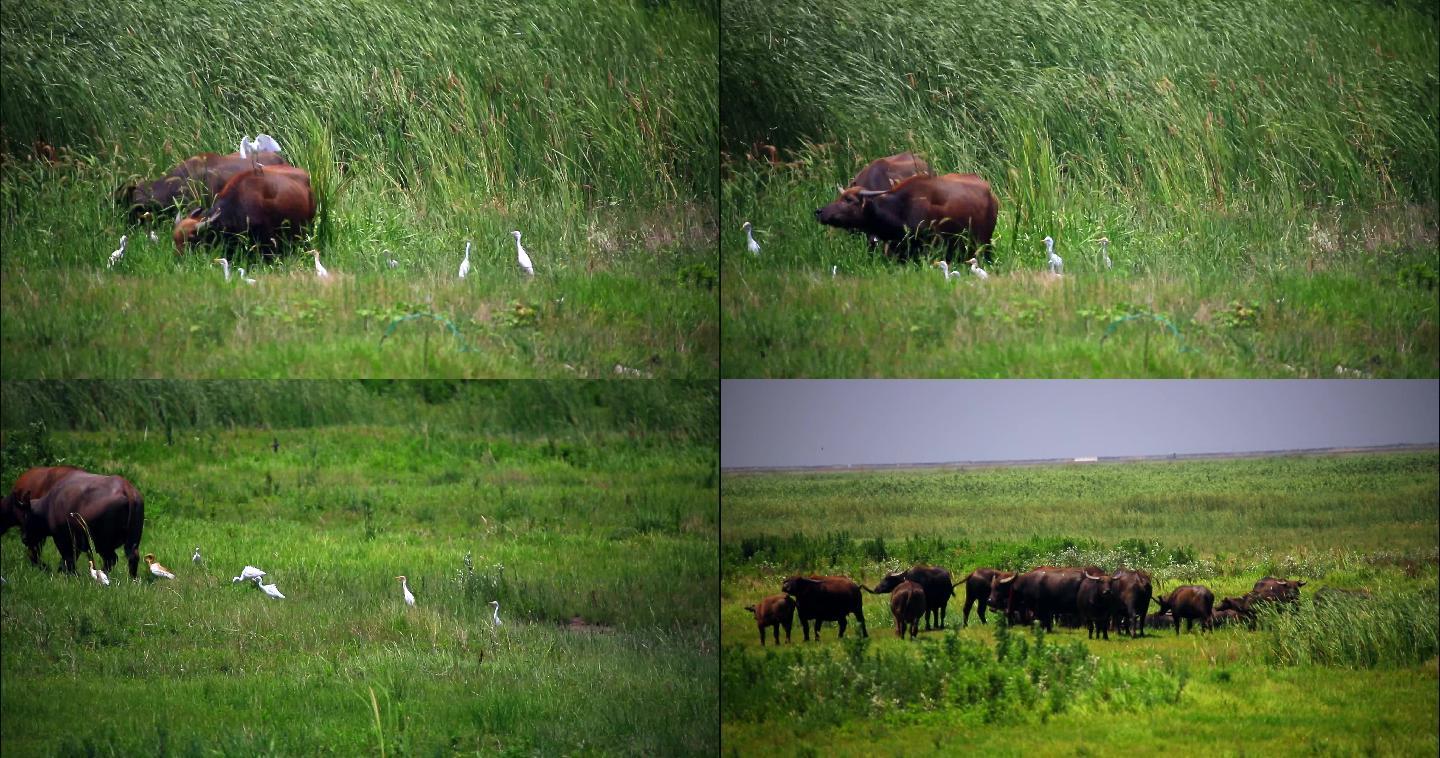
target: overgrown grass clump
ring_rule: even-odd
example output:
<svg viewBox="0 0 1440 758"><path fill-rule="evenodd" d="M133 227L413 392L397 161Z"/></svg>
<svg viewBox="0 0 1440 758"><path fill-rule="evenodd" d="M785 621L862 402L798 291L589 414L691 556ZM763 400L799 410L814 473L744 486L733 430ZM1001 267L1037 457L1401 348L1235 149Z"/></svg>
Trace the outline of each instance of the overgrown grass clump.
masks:
<svg viewBox="0 0 1440 758"><path fill-rule="evenodd" d="M1131 376L1386 377L1435 375L1440 367L1436 312L1437 164L1440 160L1440 49L1434 5L1413 2L1374 7L1234 1L1174 6L1105 2L1077 6L1042 1L968 4L962 21L947 7L909 1L877 11L859 3L725 3L722 133L728 154L723 188L725 373L729 376L1104 377ZM818 225L812 214L872 158L910 149L922 154L939 172L977 172L990 181L1002 203L989 281L944 282L927 264L903 266L878 259L859 239ZM1063 283L1043 275L1047 234L1066 263ZM748 256L738 230L743 220L754 222L764 253ZM1109 237L1114 269L1103 268L1095 239Z"/></svg>
<svg viewBox="0 0 1440 758"><path fill-rule="evenodd" d="M1318 665L1353 668L1400 667L1413 666L1433 658L1440 652L1440 598L1432 586L1425 590L1384 592L1370 598L1342 597L1325 603L1305 602L1300 610L1284 612L1271 608L1264 608L1260 623L1266 630L1267 660L1280 665Z"/></svg>

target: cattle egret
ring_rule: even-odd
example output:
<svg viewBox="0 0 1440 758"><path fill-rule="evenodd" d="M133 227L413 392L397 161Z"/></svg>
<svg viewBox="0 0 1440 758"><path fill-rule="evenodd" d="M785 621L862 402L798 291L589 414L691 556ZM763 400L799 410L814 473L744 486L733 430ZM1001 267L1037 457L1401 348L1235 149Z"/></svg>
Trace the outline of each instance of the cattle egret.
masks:
<svg viewBox="0 0 1440 758"><path fill-rule="evenodd" d="M278 589L278 587L274 584L267 585L261 584L257 578L256 584L264 593L273 598L280 599L284 599L285 597Z"/></svg>
<svg viewBox="0 0 1440 758"><path fill-rule="evenodd" d="M1103 263L1106 269L1112 269L1112 262L1107 253L1109 241L1107 237L1102 237L1097 240L1101 247L1101 254Z"/></svg>
<svg viewBox="0 0 1440 758"><path fill-rule="evenodd" d="M245 275L245 269L242 267L236 267L241 280L248 285L254 285L258 282L253 278L247 278Z"/></svg>
<svg viewBox="0 0 1440 758"><path fill-rule="evenodd" d="M393 269L397 268L399 264L398 260L394 259L392 254L389 250L385 250L384 253L386 257L386 263L389 268Z"/></svg>
<svg viewBox="0 0 1440 758"><path fill-rule="evenodd" d="M761 251L759 244L753 239L753 228L751 222L746 221L742 225L742 229L746 234L748 251L755 255L759 255Z"/></svg>
<svg viewBox="0 0 1440 758"><path fill-rule="evenodd" d="M317 277L322 278L328 278L329 274L326 268L321 264L319 256L319 250L311 250L314 257L315 267Z"/></svg>
<svg viewBox="0 0 1440 758"><path fill-rule="evenodd" d="M835 277L838 269L838 266L834 265L832 265L832 279Z"/></svg>
<svg viewBox="0 0 1440 758"><path fill-rule="evenodd" d="M972 257L966 261L970 266L971 271L980 279L984 280L988 279L988 274L978 266L977 259Z"/></svg>
<svg viewBox="0 0 1440 758"><path fill-rule="evenodd" d="M176 578L174 574L158 562L152 552L144 556L144 560L148 564L149 570L152 576L158 578L170 579L172 580Z"/></svg>
<svg viewBox="0 0 1440 758"><path fill-rule="evenodd" d="M225 258L217 258L212 261L221 264L222 266L225 281L229 283L231 276L231 269L229 261Z"/></svg>
<svg viewBox="0 0 1440 758"><path fill-rule="evenodd" d="M493 610L493 626L497 627L502 624L498 613L499 605L498 601L491 600L489 603Z"/></svg>
<svg viewBox="0 0 1440 758"><path fill-rule="evenodd" d="M199 565L202 561L200 547L197 546L192 557L192 563Z"/></svg>
<svg viewBox="0 0 1440 758"><path fill-rule="evenodd" d="M949 268L948 262L941 260L932 265L940 267L946 281L953 277L959 278L963 273L958 270L952 272Z"/></svg>
<svg viewBox="0 0 1440 758"><path fill-rule="evenodd" d="M411 607L415 606L415 597L408 588L408 581L405 575L396 576L395 578L401 581L404 600L407 606Z"/></svg>
<svg viewBox="0 0 1440 758"><path fill-rule="evenodd" d="M267 134L258 134L252 144L253 152L267 152L278 153L282 152L280 145L274 138Z"/></svg>
<svg viewBox="0 0 1440 758"><path fill-rule="evenodd" d="M258 582L260 578L266 575L266 572L255 567L247 565L242 570L241 575L233 578L231 583L239 583L243 581L249 581L254 580Z"/></svg>
<svg viewBox="0 0 1440 758"><path fill-rule="evenodd" d="M1048 264L1050 272L1057 276L1062 275L1063 265L1063 259L1054 253L1054 241L1051 237L1047 236L1043 240L1046 245L1048 258Z"/></svg>
<svg viewBox="0 0 1440 758"><path fill-rule="evenodd" d="M251 153L253 152L252 143L248 134L243 136L238 149L239 154L242 159L250 157Z"/></svg>
<svg viewBox="0 0 1440 758"><path fill-rule="evenodd" d="M93 558L89 562L89 568L90 574L94 580L105 586L110 586L110 580L103 570L95 568Z"/></svg>
<svg viewBox="0 0 1440 758"><path fill-rule="evenodd" d="M464 257L460 265L458 275L460 279L465 279L469 273L471 265L469 256L471 247L471 241L466 242Z"/></svg>
<svg viewBox="0 0 1440 758"><path fill-rule="evenodd" d="M120 239L119 248L111 253L108 260L107 268L111 268L122 259L126 248L127 240L127 236L123 234Z"/></svg>
<svg viewBox="0 0 1440 758"><path fill-rule="evenodd" d="M155 231L153 229L149 231L149 240L151 243L155 243L159 241L159 239Z"/></svg>
<svg viewBox="0 0 1440 758"><path fill-rule="evenodd" d="M517 230L512 232L516 242L517 248L517 258L519 266L526 274L533 277L534 273L531 260L527 253L521 244L521 232Z"/></svg>

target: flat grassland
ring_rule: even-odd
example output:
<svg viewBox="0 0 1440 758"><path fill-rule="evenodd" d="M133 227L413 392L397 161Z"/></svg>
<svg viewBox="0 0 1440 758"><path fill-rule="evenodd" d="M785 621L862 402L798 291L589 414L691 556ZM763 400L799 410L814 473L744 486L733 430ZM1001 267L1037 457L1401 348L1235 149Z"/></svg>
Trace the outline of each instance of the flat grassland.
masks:
<svg viewBox="0 0 1440 758"><path fill-rule="evenodd" d="M0 11L4 97L0 105L0 229L5 241L0 267L5 378L114 378L597 377L613 374L709 379L718 372L718 263L715 251L716 15L707 4L629 2L489 4L484 8L364 0L324 6L293 2L255 6L209 1L188 5L182 14L147 1L94 5L64 0L39 4L6 3ZM295 164L309 170L321 206L313 233L273 264L232 248L256 285L222 281L216 246L176 256L163 220L152 243L144 227L127 227L110 195L127 181L156 177L191 154L235 151L242 134L272 133ZM520 230L537 275L529 282L518 271L512 230ZM127 232L130 244L122 263L107 271L105 259ZM314 248L333 276L328 283L317 280L308 250ZM470 277L457 278L466 241L473 242Z"/></svg>
<svg viewBox="0 0 1440 758"><path fill-rule="evenodd" d="M1440 454L1411 452L1239 460L820 474L726 474L722 486L722 743L726 751L848 755L949 753L971 750L1000 755L1142 753L1194 750L1230 755L1321 753L1429 754L1437 749L1437 616L1440 612L1440 555L1437 540ZM803 643L797 618L791 645L760 647L754 619L742 607L779 590L782 577L796 573L843 574L872 587L885 573L917 562L946 566L958 580L980 565L1022 570L1038 565L1128 565L1148 569L1165 590L1190 582L1208 585L1218 598L1241 595L1265 574L1305 579L1300 607L1292 613L1262 614L1260 629L1224 628L1208 634L1149 629L1142 639L1087 640L1085 630L1057 627L1051 635L1002 627L994 613L983 626L974 610L963 629L964 589L950 603L946 631L922 631L918 642L897 639L886 595L864 595L870 638L859 640L853 619L843 642L829 623L820 642ZM1323 587L1370 590L1371 600L1319 608L1311 597Z"/></svg>
<svg viewBox="0 0 1440 758"><path fill-rule="evenodd" d="M1422 377L1440 374L1440 331L1437 327L1437 165L1440 161L1440 48L1435 5L1413 1L1375 6L1228 0L1201 4L1012 2L969 2L961 15L945 4L904 1L878 8L847 0L824 4L738 0L723 4L722 126L723 370L726 377ZM977 172L992 183L1001 205L989 279L944 280L928 259L903 265L868 251L862 239L818 224L813 216L866 162L913 149L939 172ZM1065 263L1064 279L1049 277L1042 238L1049 235ZM749 255L740 226L753 221L762 254ZM1095 239L1108 236L1114 268L1104 269Z"/></svg>
<svg viewBox="0 0 1440 758"><path fill-rule="evenodd" d="M5 692L0 730L7 755L607 754L665 755L714 753L717 748L715 387L689 383L549 382L359 386L353 383L174 383L46 386L5 383L4 468L7 481L31 463L60 461L124 475L145 494L146 519L142 548L178 574L177 580L132 583L118 565L109 587L32 568L14 531L0 539L5 584L0 591L0 680ZM277 601L230 581L247 563L267 570L287 599ZM406 609L396 575L407 575L418 605ZM103 409L118 428L98 431L88 409ZM492 626L491 599L500 601L501 627ZM43 560L54 567L56 551L47 544ZM204 563L189 560L199 545Z"/></svg>

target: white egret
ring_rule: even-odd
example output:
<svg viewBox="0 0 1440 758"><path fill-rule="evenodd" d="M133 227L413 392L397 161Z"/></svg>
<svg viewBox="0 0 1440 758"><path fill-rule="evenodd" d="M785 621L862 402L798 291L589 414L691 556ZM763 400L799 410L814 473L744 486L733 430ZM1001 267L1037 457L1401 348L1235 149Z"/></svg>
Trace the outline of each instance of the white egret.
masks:
<svg viewBox="0 0 1440 758"><path fill-rule="evenodd" d="M1103 263L1106 269L1112 269L1112 262L1108 255L1107 249L1110 242L1107 237L1100 237L1097 241L1101 247L1101 254Z"/></svg>
<svg viewBox="0 0 1440 758"><path fill-rule="evenodd" d="M408 581L405 575L396 576L395 578L401 581L404 600L407 606L414 607L415 605L415 598L408 587Z"/></svg>
<svg viewBox="0 0 1440 758"><path fill-rule="evenodd" d="M321 264L319 251L312 249L317 277L322 278L329 278L329 271Z"/></svg>
<svg viewBox="0 0 1440 758"><path fill-rule="evenodd" d="M111 268L123 258L127 243L127 235L122 235L118 248L110 254L106 268Z"/></svg>
<svg viewBox="0 0 1440 758"><path fill-rule="evenodd" d="M517 247L517 258L519 267L528 275L533 277L534 273L531 260L527 253L521 244L521 232L517 230L511 232L515 239Z"/></svg>
<svg viewBox="0 0 1440 758"><path fill-rule="evenodd" d="M759 255L761 251L760 245L753 239L753 227L751 222L747 221L742 224L742 229L746 234L748 251L755 255Z"/></svg>
<svg viewBox="0 0 1440 758"><path fill-rule="evenodd" d="M498 601L491 600L489 603L493 610L493 626L497 627L502 625L498 612L499 606Z"/></svg>
<svg viewBox="0 0 1440 758"><path fill-rule="evenodd" d="M89 559L89 572L93 579L105 586L110 586L110 580L103 570L98 569L95 567L93 559Z"/></svg>
<svg viewBox="0 0 1440 758"><path fill-rule="evenodd" d="M389 268L393 269L397 268L399 264L398 260L394 259L392 252L388 250L383 251L386 257L386 263Z"/></svg>
<svg viewBox="0 0 1440 758"><path fill-rule="evenodd" d="M838 269L838 266L834 265L832 265L832 279L835 277Z"/></svg>
<svg viewBox="0 0 1440 758"><path fill-rule="evenodd" d="M465 279L470 271L471 265L469 256L471 247L471 242L467 240L465 250L464 257L460 265L458 275L460 279Z"/></svg>
<svg viewBox="0 0 1440 758"><path fill-rule="evenodd" d="M948 261L941 260L936 262L933 266L938 266L941 270L944 276L947 281L953 277L957 278L961 276L962 272L958 270L954 271L950 271Z"/></svg>
<svg viewBox="0 0 1440 758"><path fill-rule="evenodd" d="M266 585L262 584L257 579L256 584L264 593L273 598L280 599L285 599L285 596L280 592L275 584Z"/></svg>
<svg viewBox="0 0 1440 758"><path fill-rule="evenodd" d="M248 285L255 285L258 281L255 279L246 277L244 267L236 267L241 280Z"/></svg>
<svg viewBox="0 0 1440 758"><path fill-rule="evenodd" d="M150 573L153 577L174 580L176 575L159 563L153 553L147 553L143 558L148 565Z"/></svg>
<svg viewBox="0 0 1440 758"><path fill-rule="evenodd" d="M231 267L227 258L217 258L212 261L221 264L223 271L225 281L229 283L231 276Z"/></svg>
<svg viewBox="0 0 1440 758"><path fill-rule="evenodd" d="M197 546L192 557L192 562L197 565L202 563L202 559L199 545Z"/></svg>
<svg viewBox="0 0 1440 758"><path fill-rule="evenodd" d="M252 152L254 152L254 147L259 147L251 142L248 134L243 136L238 149L239 154L242 159L249 158Z"/></svg>
<svg viewBox="0 0 1440 758"><path fill-rule="evenodd" d="M159 239L155 231L153 229L149 231L149 240L151 243L155 243L159 241Z"/></svg>
<svg viewBox="0 0 1440 758"><path fill-rule="evenodd" d="M977 259L972 257L966 261L970 266L971 271L981 280L985 280L989 277L988 273L979 267L978 264Z"/></svg>
<svg viewBox="0 0 1440 758"><path fill-rule="evenodd" d="M243 581L249 581L253 580L259 583L260 578L266 576L266 572L250 565L246 565L239 576L233 578L231 583L239 583Z"/></svg>
<svg viewBox="0 0 1440 758"><path fill-rule="evenodd" d="M281 148L277 141L268 134L258 134L251 146L253 152L269 152L278 153L282 152Z"/></svg>
<svg viewBox="0 0 1440 758"><path fill-rule="evenodd" d="M1046 236L1043 240L1046 245L1048 258L1048 265L1051 273L1057 276L1063 275L1063 261L1061 257L1054 253L1054 241L1050 236Z"/></svg>

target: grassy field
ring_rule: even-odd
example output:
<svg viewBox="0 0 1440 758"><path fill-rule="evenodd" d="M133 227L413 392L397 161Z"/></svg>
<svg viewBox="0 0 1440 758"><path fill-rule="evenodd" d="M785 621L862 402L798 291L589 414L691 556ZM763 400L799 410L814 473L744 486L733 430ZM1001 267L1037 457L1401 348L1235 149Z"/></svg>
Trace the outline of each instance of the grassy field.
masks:
<svg viewBox="0 0 1440 758"><path fill-rule="evenodd" d="M5 378L113 378L596 377L616 374L708 378L718 373L716 214L717 11L707 3L590 2L498 5L481 9L362 0L320 8L301 3L246 7L205 1L177 15L145 1L101 7L63 0L40 4L6 4L0 15L6 46L0 66L6 85L0 108L0 275ZM321 207L312 235L276 264L242 258L256 286L223 282L211 249L176 257L164 223L154 244L142 227L127 228L110 195L126 181L157 176L190 154L233 151L242 134L275 134L292 161L311 172ZM537 276L527 282L517 270L512 229L521 230ZM306 249L318 249L333 281L318 282ZM471 275L462 282L457 276L466 240L474 242ZM126 232L131 244L113 272L104 262ZM31 147L37 139L55 148L53 162Z"/></svg>
<svg viewBox="0 0 1440 758"><path fill-rule="evenodd" d="M117 568L108 587L31 568L13 531L0 541L6 583L0 594L0 673L5 694L0 730L7 755L606 754L700 754L717 752L715 387L705 384L573 382L484 384L228 383L5 384L4 461L6 481L29 464L59 460L129 477L146 497L145 550L178 573L177 581L131 584ZM287 598L281 602L229 581L247 563L266 569ZM397 576L407 574L418 606L405 608ZM499 600L502 627L492 626L489 600ZM198 544L205 563L188 560Z"/></svg>
<svg viewBox="0 0 1440 758"><path fill-rule="evenodd" d="M1342 754L1424 755L1436 751L1439 565L1436 452L1177 463L838 474L752 474L724 476L721 607L722 746L727 753L918 755L972 750L1001 755L1155 753L1192 749L1227 755ZM1266 574L1307 580L1298 612L1263 616L1260 631L1229 628L1206 634L1163 631L1135 639L1087 640L1083 630L1061 628L1048 635L971 620L962 630L963 592L949 605L949 629L922 633L917 643L896 638L886 595L864 595L870 638L838 641L831 623L822 642L803 644L797 620L793 644L761 648L746 604L777 591L784 575L801 572L845 574L870 587L886 572L921 561L947 566L958 577L981 565L1021 570L1040 564L1144 567L1162 588L1201 582L1221 597L1240 595ZM1328 611L1313 607L1310 597L1322 587L1370 589L1374 600Z"/></svg>
<svg viewBox="0 0 1440 758"><path fill-rule="evenodd" d="M962 18L935 3L892 2L883 14L854 2L829 3L819 12L802 3L725 2L722 48L722 206L724 375L728 377L1414 377L1440 374L1440 332L1437 328L1437 164L1440 160L1440 48L1434 4L1401 2L1383 7L1279 2L1141 3L971 3ZM978 172L992 183L1001 205L989 281L966 275L946 283L927 260L903 265L870 253L861 239L818 224L812 215L870 159L909 149L926 157L937 171ZM1050 235L1066 265L1062 281L1046 274L1043 237ZM763 253L748 255L740 225L752 220ZM1095 239L1109 237L1114 268L1103 268Z"/></svg>

